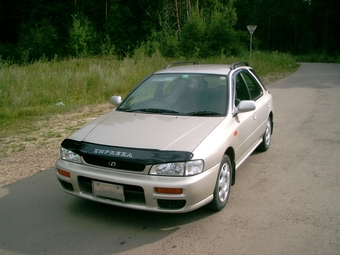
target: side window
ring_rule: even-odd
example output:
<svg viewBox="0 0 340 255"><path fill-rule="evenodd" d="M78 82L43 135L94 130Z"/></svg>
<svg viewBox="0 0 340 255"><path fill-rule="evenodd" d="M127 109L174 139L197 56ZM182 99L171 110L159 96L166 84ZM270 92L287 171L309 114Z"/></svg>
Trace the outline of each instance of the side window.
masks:
<svg viewBox="0 0 340 255"><path fill-rule="evenodd" d="M242 73L238 73L235 79L236 90L235 97L235 105L238 106L239 102L243 100L249 100L251 99L250 96L248 89L242 76Z"/></svg>
<svg viewBox="0 0 340 255"><path fill-rule="evenodd" d="M250 94L251 100L256 100L260 97L262 96L263 92L261 87L251 74L250 74L247 72L243 72L241 73L248 88Z"/></svg>

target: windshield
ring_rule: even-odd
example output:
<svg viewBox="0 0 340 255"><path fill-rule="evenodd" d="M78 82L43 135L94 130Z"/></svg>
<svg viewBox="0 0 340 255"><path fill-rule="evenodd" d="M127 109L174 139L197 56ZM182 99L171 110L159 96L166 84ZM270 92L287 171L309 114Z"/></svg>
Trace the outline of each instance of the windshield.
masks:
<svg viewBox="0 0 340 255"><path fill-rule="evenodd" d="M228 102L227 76L206 74L185 74L157 74L152 76L144 82L125 99L117 109L118 111L139 112L167 114L185 115L196 116L220 116L226 114Z"/></svg>

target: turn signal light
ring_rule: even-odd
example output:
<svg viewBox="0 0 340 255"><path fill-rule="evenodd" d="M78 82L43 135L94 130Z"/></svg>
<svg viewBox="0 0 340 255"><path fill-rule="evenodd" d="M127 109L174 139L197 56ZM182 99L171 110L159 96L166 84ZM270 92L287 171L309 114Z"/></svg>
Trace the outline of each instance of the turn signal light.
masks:
<svg viewBox="0 0 340 255"><path fill-rule="evenodd" d="M60 169L58 169L58 172L59 174L67 177L70 178L71 176L70 172L65 171Z"/></svg>
<svg viewBox="0 0 340 255"><path fill-rule="evenodd" d="M181 188L166 188L156 187L155 190L155 192L159 193L168 194L181 194L183 193L183 189Z"/></svg>

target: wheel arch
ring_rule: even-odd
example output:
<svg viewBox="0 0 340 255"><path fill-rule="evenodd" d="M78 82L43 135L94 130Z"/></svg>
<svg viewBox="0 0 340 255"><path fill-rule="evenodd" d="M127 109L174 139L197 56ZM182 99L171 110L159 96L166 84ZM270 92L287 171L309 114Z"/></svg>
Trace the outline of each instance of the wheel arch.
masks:
<svg viewBox="0 0 340 255"><path fill-rule="evenodd" d="M235 152L233 148L231 147L229 147L225 152L225 156L226 154L229 158L231 162L232 166L232 180L231 185L234 185L236 180L236 176L235 163Z"/></svg>
<svg viewBox="0 0 340 255"><path fill-rule="evenodd" d="M271 120L271 134L273 134L274 124L274 115L272 110L269 115L269 116Z"/></svg>

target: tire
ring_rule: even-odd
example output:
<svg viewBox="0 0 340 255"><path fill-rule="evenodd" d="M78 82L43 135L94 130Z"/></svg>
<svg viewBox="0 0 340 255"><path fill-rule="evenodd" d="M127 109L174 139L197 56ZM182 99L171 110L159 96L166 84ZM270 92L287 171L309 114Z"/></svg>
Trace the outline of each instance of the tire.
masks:
<svg viewBox="0 0 340 255"><path fill-rule="evenodd" d="M212 201L208 204L208 208L215 211L219 211L223 209L226 205L228 201L231 187L232 177L232 170L230 158L226 155L225 155L222 160L221 162L219 171L215 186L213 195L214 197Z"/></svg>
<svg viewBox="0 0 340 255"><path fill-rule="evenodd" d="M269 149L271 141L272 129L272 122L270 117L268 117L267 124L266 123L266 128L265 132L263 136L263 140L261 144L258 146L257 150L260 151L267 151Z"/></svg>

